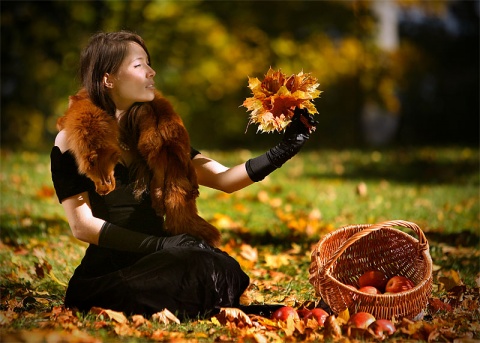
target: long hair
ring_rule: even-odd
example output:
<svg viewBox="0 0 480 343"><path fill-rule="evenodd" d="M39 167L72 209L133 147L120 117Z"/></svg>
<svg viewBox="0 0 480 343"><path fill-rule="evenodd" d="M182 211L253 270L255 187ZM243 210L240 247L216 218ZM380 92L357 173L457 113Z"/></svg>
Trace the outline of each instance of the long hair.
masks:
<svg viewBox="0 0 480 343"><path fill-rule="evenodd" d="M128 45L131 41L140 45L146 53L150 62L150 55L146 46L143 40L138 34L125 30L116 32L98 32L91 37L86 47L82 52L80 60L80 79L90 98L95 105L106 111L111 115L115 115L115 106L112 100L109 96L106 88L103 82L103 79L106 73L115 74L120 67L127 53Z"/></svg>
<svg viewBox="0 0 480 343"><path fill-rule="evenodd" d="M124 30L116 32L98 32L91 37L86 47L82 52L80 60L80 78L82 85L87 92L92 102L97 106L113 116L115 115L116 106L110 97L104 84L103 79L106 73L115 74L119 69L127 53L129 43L134 42L140 45L144 50L150 62L150 55L143 39L136 33ZM146 162L137 150L138 136L135 123L137 108L143 104L135 103L123 117L119 123L121 140L129 146L133 156L133 160L130 166L131 176L135 180L134 185L134 195L138 199L148 190L148 186L151 178L151 172L148 167Z"/></svg>

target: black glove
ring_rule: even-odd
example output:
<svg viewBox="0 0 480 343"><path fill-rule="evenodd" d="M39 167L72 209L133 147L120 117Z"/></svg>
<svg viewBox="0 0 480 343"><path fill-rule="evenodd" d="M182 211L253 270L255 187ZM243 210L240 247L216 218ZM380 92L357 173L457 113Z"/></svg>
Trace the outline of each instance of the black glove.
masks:
<svg viewBox="0 0 480 343"><path fill-rule="evenodd" d="M282 141L265 153L255 158L251 159L246 162L246 169L248 174L252 181L257 182L262 180L272 172L283 165L287 161L297 154L309 138L311 133L315 128L318 122L314 120L312 115L305 109L295 108L294 115L291 122L286 129Z"/></svg>
<svg viewBox="0 0 480 343"><path fill-rule="evenodd" d="M159 237L129 230L118 226L108 222L105 222L102 227L99 235L98 246L117 250L126 251L144 254L149 254L159 250L173 247L184 246L207 248L208 246L204 242L199 240L194 237L187 234L182 234L169 237Z"/></svg>

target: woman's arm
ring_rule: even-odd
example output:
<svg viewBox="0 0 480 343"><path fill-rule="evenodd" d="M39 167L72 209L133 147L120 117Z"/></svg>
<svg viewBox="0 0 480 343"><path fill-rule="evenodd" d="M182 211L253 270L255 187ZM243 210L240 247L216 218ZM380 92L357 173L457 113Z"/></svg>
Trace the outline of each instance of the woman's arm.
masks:
<svg viewBox="0 0 480 343"><path fill-rule="evenodd" d="M62 205L64 209L69 225L75 238L87 243L98 245L99 235L103 225L104 225L105 221L93 216L89 201L88 192L83 192L83 193L70 197L62 201Z"/></svg>
<svg viewBox="0 0 480 343"><path fill-rule="evenodd" d="M64 199L62 203L69 225L75 238L87 243L98 244L99 234L103 225L105 222L102 220L93 216L89 201L88 192L83 192L74 196ZM60 150L63 153L69 149L66 133L63 129L56 135L55 144Z"/></svg>
<svg viewBox="0 0 480 343"><path fill-rule="evenodd" d="M234 192L254 183L262 180L268 175L280 167L287 161L297 154L309 138L317 123L306 109L302 110L296 109L292 121L286 129L281 142L263 154L231 168L226 167L216 161L209 158L203 155L199 154L194 157L193 162L197 175L199 184L229 193Z"/></svg>
<svg viewBox="0 0 480 343"><path fill-rule="evenodd" d="M228 193L234 192L244 188L254 183L250 178L246 170L245 163L240 164L231 168L225 166L216 161L201 154L197 154L192 161L197 174L199 184Z"/></svg>

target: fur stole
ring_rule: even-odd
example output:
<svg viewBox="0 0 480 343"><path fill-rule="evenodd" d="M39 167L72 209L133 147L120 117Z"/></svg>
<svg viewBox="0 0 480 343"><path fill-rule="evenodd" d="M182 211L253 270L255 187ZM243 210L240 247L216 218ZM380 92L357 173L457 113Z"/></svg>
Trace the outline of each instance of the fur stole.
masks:
<svg viewBox="0 0 480 343"><path fill-rule="evenodd" d="M136 148L151 170L150 191L153 207L159 216L165 216L165 227L172 235L187 233L204 240L212 246L218 246L220 239L220 232L197 214L196 199L199 195L197 177L190 156L190 139L181 119L168 101L157 91L153 101L137 105L125 115L135 138ZM96 192L102 195L107 194L115 189L114 167L120 160L121 155L120 140L120 128L117 120L92 103L85 90L81 90L69 98L69 106L64 116L58 119L57 128L66 131L69 147L77 162L79 172L90 178L95 184Z"/></svg>

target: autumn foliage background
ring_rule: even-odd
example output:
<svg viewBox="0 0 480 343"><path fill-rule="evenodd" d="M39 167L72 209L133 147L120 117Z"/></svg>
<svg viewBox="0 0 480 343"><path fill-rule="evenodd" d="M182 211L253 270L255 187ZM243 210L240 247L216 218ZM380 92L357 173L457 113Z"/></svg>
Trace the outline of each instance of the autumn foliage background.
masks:
<svg viewBox="0 0 480 343"><path fill-rule="evenodd" d="M242 103L249 96L248 77L262 78L270 67L281 70L288 75L303 71L317 78L323 93L315 102L320 115L318 133L309 144L310 148L355 148L373 145L466 144L477 145L479 135L478 2L439 0L429 1L407 0L393 0L397 13L397 32L392 38L399 41L394 47L384 48L378 44L378 38L382 33L374 1L324 1L8 1L1 1L2 88L1 97L1 145L15 148L48 149L56 132L55 120L64 112L69 96L77 91L79 79L77 73L79 53L93 33L99 30L131 29L140 33L147 42L157 74L156 85L173 103L185 121L196 149L235 148L266 148L279 139L277 135L256 135L254 130L245 131L248 117Z"/></svg>
<svg viewBox="0 0 480 343"><path fill-rule="evenodd" d="M396 338L429 341L452 341L457 338L480 339L479 286L479 137L478 2L396 0L399 44L392 50L378 45L379 27L373 1L1 1L1 95L0 336L17 340L64 340L97 342L102 340L147 341L187 340L248 341L321 340L325 338L323 329L309 330L253 318L257 326L249 326L243 318L216 318L179 324L152 318L129 317L99 309L83 316L62 307L66 285L86 246L73 238L51 185L48 154L55 135L55 122L67 105L67 97L78 89L77 57L91 34L99 30L133 29L146 38L157 74L156 83L181 114L196 148L230 166L263 152L281 139L277 133L257 134L254 126L247 129L249 115L241 103L252 95L248 77L262 79L270 67L290 75L303 71L317 78L322 95L314 101L317 111L318 128L300 154L264 181L230 196L202 187L199 208L203 216L223 231L223 249L236 258L253 279L244 301L288 304L298 307L319 304L308 281L311 250L321 237L341 226L395 219L413 220L426 232L434 265L434 289L425 320L403 324Z"/></svg>

